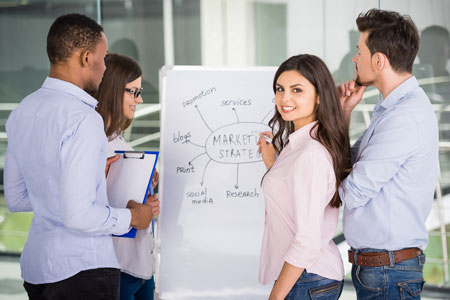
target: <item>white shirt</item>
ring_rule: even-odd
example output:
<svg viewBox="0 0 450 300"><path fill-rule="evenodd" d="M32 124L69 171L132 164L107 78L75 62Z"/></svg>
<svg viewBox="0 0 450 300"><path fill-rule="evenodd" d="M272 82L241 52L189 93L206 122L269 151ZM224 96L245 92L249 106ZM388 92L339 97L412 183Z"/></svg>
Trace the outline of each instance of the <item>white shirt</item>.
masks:
<svg viewBox="0 0 450 300"><path fill-rule="evenodd" d="M146 230L138 230L135 238L113 237L114 246L121 270L123 272L142 279L150 279L153 275L154 272L153 267L153 256L154 242L152 234L151 224ZM108 142L108 157L114 156L114 151L119 150L132 151L133 149L124 139L120 134L112 140Z"/></svg>
<svg viewBox="0 0 450 300"><path fill-rule="evenodd" d="M385 99L381 99L375 107L370 126L353 147L356 161L350 174L343 182L340 189L341 200L345 203L343 226L343 231L348 244L355 249L368 248L395 250L412 247L426 248L428 243L428 232L425 223L432 207L437 176L439 145L438 124L430 101L419 85L415 77L411 77L392 91Z"/></svg>
<svg viewBox="0 0 450 300"><path fill-rule="evenodd" d="M40 89L25 98L9 116L6 126L8 137L8 146L5 159L4 176L5 199L9 209L14 212L31 210L34 214L27 241L21 255L21 268L23 280L33 284L51 283L66 279L84 270L99 268L120 268L115 255L111 234L124 234L130 225L131 215L129 209L119 209L110 207L107 199L105 177L105 165L107 154L107 140L104 133L102 117L94 110L97 101L80 88L68 82L53 78L47 78Z"/></svg>

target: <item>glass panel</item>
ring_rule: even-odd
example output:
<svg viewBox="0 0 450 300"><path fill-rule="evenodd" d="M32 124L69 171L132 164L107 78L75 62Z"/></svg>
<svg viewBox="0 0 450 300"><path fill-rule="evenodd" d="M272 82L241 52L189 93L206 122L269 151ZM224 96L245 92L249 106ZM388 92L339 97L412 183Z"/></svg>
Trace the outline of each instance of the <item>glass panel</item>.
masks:
<svg viewBox="0 0 450 300"><path fill-rule="evenodd" d="M81 13L96 19L97 15L97 1L80 1L14 1L4 2L0 7L0 37L3 42L0 45L0 152L1 172L3 172L4 157L7 143L5 129L5 122L10 112L25 96L39 88L48 74L49 64L46 52L46 38L50 26L57 17L68 12ZM20 252L26 240L32 216L32 213L10 213L6 207L3 194L3 174L1 180L0 211L0 252Z"/></svg>
<svg viewBox="0 0 450 300"><path fill-rule="evenodd" d="M200 0L173 0L173 12L174 46L175 65L201 65L201 39L200 8Z"/></svg>
<svg viewBox="0 0 450 300"><path fill-rule="evenodd" d="M136 150L159 150L159 114L157 109L152 113L140 114L144 111L150 109L159 103L159 70L164 63L163 5L162 0L148 1L142 0L130 1L124 0L120 1L110 0L107 1L102 1L102 24L109 42L109 51L129 56L137 61L141 66L143 73L142 88L143 86L142 96L144 104L139 105L133 123L124 134L125 138L133 145Z"/></svg>
<svg viewBox="0 0 450 300"><path fill-rule="evenodd" d="M425 279L428 284L440 285L444 284L444 273L443 254L441 234L439 228L438 228L429 232L429 244L425 252L427 260L423 270ZM446 239L448 245L450 241L450 235L447 234L447 238ZM450 255L450 249L447 250L447 255ZM450 228L450 226L447 226L447 233Z"/></svg>
<svg viewBox="0 0 450 300"><path fill-rule="evenodd" d="M255 34L255 64L263 66L278 66L286 58L287 48L287 35L286 4L272 3L261 3L257 2L254 4Z"/></svg>

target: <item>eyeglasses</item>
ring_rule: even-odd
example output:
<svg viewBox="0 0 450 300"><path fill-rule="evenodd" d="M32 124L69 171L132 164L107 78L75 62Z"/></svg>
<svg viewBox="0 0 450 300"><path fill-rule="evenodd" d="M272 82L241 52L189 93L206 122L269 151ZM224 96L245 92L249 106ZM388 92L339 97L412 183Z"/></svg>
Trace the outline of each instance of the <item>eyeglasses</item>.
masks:
<svg viewBox="0 0 450 300"><path fill-rule="evenodd" d="M143 88L138 89L132 88L134 89L125 88L125 92L126 91L132 94L134 98L138 98L140 96L143 89Z"/></svg>

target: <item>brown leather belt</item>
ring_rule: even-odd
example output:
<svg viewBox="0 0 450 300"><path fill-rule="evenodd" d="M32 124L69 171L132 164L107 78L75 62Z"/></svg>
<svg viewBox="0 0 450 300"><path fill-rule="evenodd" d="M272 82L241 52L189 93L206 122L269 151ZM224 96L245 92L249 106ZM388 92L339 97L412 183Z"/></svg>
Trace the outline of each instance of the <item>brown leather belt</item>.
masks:
<svg viewBox="0 0 450 300"><path fill-rule="evenodd" d="M363 266L374 267L385 266L390 265L389 253L387 252L363 252L357 253L357 260L356 264ZM399 263L406 260L416 257L422 254L422 251L418 248L408 248L400 250L393 251L395 263ZM351 250L349 250L348 253L350 263L354 264L354 252Z"/></svg>

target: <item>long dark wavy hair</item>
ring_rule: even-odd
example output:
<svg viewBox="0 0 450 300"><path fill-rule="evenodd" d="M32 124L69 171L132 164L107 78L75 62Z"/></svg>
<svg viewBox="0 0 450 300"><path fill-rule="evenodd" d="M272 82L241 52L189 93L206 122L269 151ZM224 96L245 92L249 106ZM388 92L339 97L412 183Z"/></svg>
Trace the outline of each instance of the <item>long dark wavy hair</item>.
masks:
<svg viewBox="0 0 450 300"><path fill-rule="evenodd" d="M104 123L106 137L113 137L119 134L131 125L132 119L125 118L123 111L124 94L126 85L131 82L142 76L142 70L136 61L126 56L112 53L108 53L105 58L106 69L104 73L102 81L94 97L98 100L97 112L102 116Z"/></svg>
<svg viewBox="0 0 450 300"><path fill-rule="evenodd" d="M317 122L310 131L310 136L322 144L328 151L332 158L334 171L336 178L336 191L330 202L330 206L338 208L342 203L338 191L339 186L349 173L351 168L351 156L349 140L348 127L344 119L344 114L341 107L338 93L333 79L327 67L323 61L316 56L307 54L301 54L290 58L281 64L274 77L273 86L274 93L276 93L276 86L279 76L284 72L293 70L298 72L310 82L315 88L316 93L320 98L320 104L317 105L315 112ZM275 114L269 122L273 135L273 145L278 155L288 143L288 136L295 131L293 122L283 120L275 105ZM317 135L311 134L317 127Z"/></svg>

